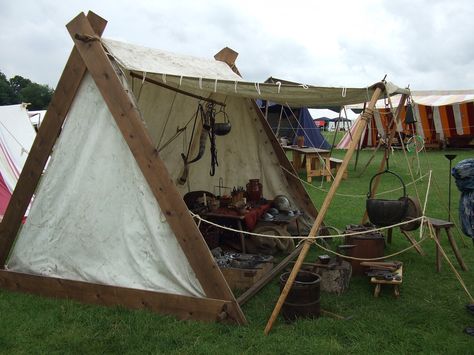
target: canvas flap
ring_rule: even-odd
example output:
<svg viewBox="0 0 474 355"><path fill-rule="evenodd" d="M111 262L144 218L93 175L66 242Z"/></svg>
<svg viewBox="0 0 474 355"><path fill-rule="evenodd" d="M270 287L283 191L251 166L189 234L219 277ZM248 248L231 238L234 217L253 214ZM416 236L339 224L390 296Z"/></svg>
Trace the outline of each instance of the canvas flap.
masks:
<svg viewBox="0 0 474 355"><path fill-rule="evenodd" d="M110 285L202 297L204 293L170 227L104 101L91 77L87 75L84 79L69 113L61 134L57 142L47 170L41 181L26 224L21 229L7 265L8 269L15 271Z"/></svg>

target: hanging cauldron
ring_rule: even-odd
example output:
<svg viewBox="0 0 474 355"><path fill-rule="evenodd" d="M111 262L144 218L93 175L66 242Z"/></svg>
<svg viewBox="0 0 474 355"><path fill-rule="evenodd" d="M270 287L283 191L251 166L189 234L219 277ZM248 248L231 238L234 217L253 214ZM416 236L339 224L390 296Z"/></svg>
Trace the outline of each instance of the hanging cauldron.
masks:
<svg viewBox="0 0 474 355"><path fill-rule="evenodd" d="M366 208L370 222L377 226L388 226L399 223L404 219L408 206L408 201L406 191L406 187L403 181L399 175L389 170L384 171L376 174L371 178L369 185L369 191L367 195ZM371 198L372 184L375 177L387 173L393 175L399 179L403 188L403 196L396 200L381 199Z"/></svg>
<svg viewBox="0 0 474 355"><path fill-rule="evenodd" d="M220 136L224 136L231 132L231 124L228 116L226 112L222 109L217 113L216 114L216 120L218 115L222 114L224 122L218 122L214 123L214 131L215 135Z"/></svg>

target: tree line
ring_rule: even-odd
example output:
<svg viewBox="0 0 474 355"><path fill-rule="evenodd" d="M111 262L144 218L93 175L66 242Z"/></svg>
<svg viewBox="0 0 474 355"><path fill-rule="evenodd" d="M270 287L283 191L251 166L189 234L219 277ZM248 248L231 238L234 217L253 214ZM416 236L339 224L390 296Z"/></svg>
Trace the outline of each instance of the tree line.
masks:
<svg viewBox="0 0 474 355"><path fill-rule="evenodd" d="M10 105L24 103L29 103L28 110L46 110L54 92L54 90L48 86L36 83L28 79L18 75L8 79L4 73L0 71L0 105Z"/></svg>

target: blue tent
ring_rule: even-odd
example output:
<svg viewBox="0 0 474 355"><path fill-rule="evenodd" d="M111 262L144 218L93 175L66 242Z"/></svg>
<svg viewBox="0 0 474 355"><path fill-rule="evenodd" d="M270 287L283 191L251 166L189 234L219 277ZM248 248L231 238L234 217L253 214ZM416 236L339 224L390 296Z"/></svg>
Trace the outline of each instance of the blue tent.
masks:
<svg viewBox="0 0 474 355"><path fill-rule="evenodd" d="M305 146L312 147L330 150L331 146L326 140L322 134L319 128L314 124L312 116L307 108L304 107L299 110L299 115L298 119L299 123L298 128L295 136L304 136L304 142ZM292 144L296 144L296 137L295 137Z"/></svg>

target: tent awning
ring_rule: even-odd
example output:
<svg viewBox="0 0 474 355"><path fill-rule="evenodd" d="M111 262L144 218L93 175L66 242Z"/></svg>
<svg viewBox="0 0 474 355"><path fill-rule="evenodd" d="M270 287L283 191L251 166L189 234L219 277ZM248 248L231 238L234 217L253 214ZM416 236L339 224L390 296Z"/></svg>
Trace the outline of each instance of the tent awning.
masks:
<svg viewBox="0 0 474 355"><path fill-rule="evenodd" d="M189 56L178 55L163 51L106 39L102 39L102 42L109 53L124 70L142 73L143 77L151 77L155 80L177 87L183 90L202 91L208 93L212 93L256 99L262 99L294 107L309 107L314 108L321 107L350 105L370 100L375 88L375 84L364 88L324 87L286 82L264 83L244 81L241 77L234 73L226 63L214 60L197 58ZM407 91L388 82L386 86L389 95Z"/></svg>

